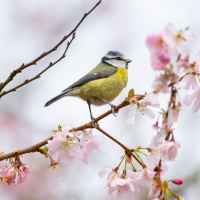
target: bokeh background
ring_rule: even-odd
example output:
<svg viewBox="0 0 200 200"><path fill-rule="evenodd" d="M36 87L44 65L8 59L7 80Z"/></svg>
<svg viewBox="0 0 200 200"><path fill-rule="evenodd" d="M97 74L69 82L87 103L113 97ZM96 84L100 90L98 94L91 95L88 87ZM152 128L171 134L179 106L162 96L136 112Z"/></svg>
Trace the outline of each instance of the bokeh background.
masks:
<svg viewBox="0 0 200 200"><path fill-rule="evenodd" d="M189 26L196 36L196 40L191 43L191 52L190 61L194 60L200 45L200 0L194 0L147 0L104 0L90 16L89 15L77 31L76 37L69 49L66 58L45 73L42 77L10 94L0 98L0 151L7 153L11 151L28 147L47 138L52 134L51 130L56 129L58 124L65 125L71 125L75 127L90 121L88 108L86 103L76 98L65 98L47 108L43 107L45 103L94 67L99 63L101 57L109 50L117 50L123 52L129 58L133 60L129 67L129 82L126 88L113 103L117 105L124 99L130 89L134 88L137 94L152 90L152 83L156 75L155 71L150 66L150 55L145 45L146 35L162 30L168 22L172 22L177 29L183 29ZM0 81L4 81L12 70L16 69L23 63L29 62L52 47L73 29L85 12L91 9L97 1L91 0L84 1L80 0L73 1L55 0L18 0L14 1L6 0L0 0ZM74 160L67 165L62 165L56 174L48 168L50 161L39 153L23 155L22 161L31 167L31 173L23 184L17 185L0 185L0 200L37 200L41 199L52 200L80 200L96 200L105 199L109 200L116 199L116 195L108 196L106 187L106 178L100 179L98 173L104 165L117 166L120 158L123 154L123 150L116 144L94 129L93 133L102 140L101 147L101 155L91 154L88 165L83 164L80 160ZM183 107L179 120L175 125L175 135L181 146L178 157L175 162L169 163L169 170L164 179L181 178L185 180L185 184L181 186L170 186L187 199L199 199L200 193L200 169L200 136L199 132L200 126L200 113L193 114L190 107ZM111 115L99 122L102 128L128 146L133 148L139 145L146 146L150 143L150 139L153 135L152 126L152 121L142 116L138 116L134 127L127 125L125 119L131 107L127 107L119 112L117 118ZM42 60L35 65L28 68L18 75L14 79L5 89L9 89L27 79L33 77L50 63L60 57L66 46L66 41L59 49ZM142 200L147 198L149 188L143 188L141 193L137 194L132 198L125 195L121 198ZM108 106L93 107L93 115L97 116L108 110ZM160 96L164 108L168 99L168 95ZM7 162L0 162L0 167L6 166ZM182 92L180 98L184 97L188 92Z"/></svg>

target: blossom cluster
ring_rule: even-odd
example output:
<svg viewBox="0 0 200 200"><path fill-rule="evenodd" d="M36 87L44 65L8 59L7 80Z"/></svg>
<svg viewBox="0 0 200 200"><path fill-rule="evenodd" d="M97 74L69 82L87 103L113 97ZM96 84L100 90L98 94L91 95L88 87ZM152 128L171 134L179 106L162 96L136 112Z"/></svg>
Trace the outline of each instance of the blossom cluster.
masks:
<svg viewBox="0 0 200 200"><path fill-rule="evenodd" d="M28 166L24 164L20 163L22 162L18 160L15 162L10 162L10 166L9 167L5 167L5 169L0 169L0 180L4 183L8 184L8 185L13 183L14 184L18 184L24 182L27 177L30 173L30 170Z"/></svg>
<svg viewBox="0 0 200 200"><path fill-rule="evenodd" d="M88 163L88 157L91 151L95 153L100 153L99 145L101 142L101 140L97 138L92 134L92 130L74 131L72 126L63 126L60 131L56 131L55 135L53 135L53 139L48 141L48 144L46 145L49 150L48 151L49 156L56 162L67 164L71 160L75 158L80 158L84 163Z"/></svg>
<svg viewBox="0 0 200 200"><path fill-rule="evenodd" d="M142 147L140 146L133 150L131 154L135 155L139 159L139 163L142 167L142 169L136 169L131 159L126 159L124 169L121 173L119 168L121 164L114 168L106 166L99 172L99 176L102 177L108 172L108 180L107 182L108 194L116 192L118 196L128 192L131 196L135 192L140 191L139 186L147 185L151 185L149 193L149 197L153 197L157 199L167 199L169 195L173 195L177 199L184 199L169 189L168 182L170 182L179 185L184 182L180 179L174 179L170 181L162 181L161 177L168 169L167 165L169 161L175 161L181 144L175 139L173 124L178 121L178 119L182 104L189 105L194 101L192 111L195 112L200 109L200 88L199 84L200 66L200 50L198 53L195 61L189 64L189 56L190 50L188 42L195 38L193 33L187 28L183 30L176 30L173 24L169 23L161 32L147 36L146 44L150 51L151 55L151 64L154 70L161 71L160 75L156 77L152 85L155 90L152 92L141 95L135 95L133 89L129 91L128 97L126 99L132 107L127 117L127 123L133 125L135 124L135 118L137 113L141 113L153 120L156 116L155 112L149 107L160 108L159 101L157 97L157 93L161 92L170 94L169 102L166 109L160 109L156 122L153 126L156 133L147 147ZM182 102L179 100L178 93L181 88L187 90L192 88L193 92L185 97ZM127 169L127 163L131 164L132 170ZM129 151L125 156L130 153Z"/></svg>
<svg viewBox="0 0 200 200"><path fill-rule="evenodd" d="M146 40L146 44L150 51L151 55L151 63L152 67L156 70L162 70L168 63L169 65L172 56L177 56L182 55L184 58L188 56L190 51L189 45L188 45L187 41L194 40L195 37L193 33L189 31L188 27L184 30L176 30L173 24L169 23L164 29L158 33L154 34L148 36Z"/></svg>
<svg viewBox="0 0 200 200"><path fill-rule="evenodd" d="M200 66L200 50L197 54L195 62L190 63L188 59L190 51L189 43L188 42L195 39L194 34L187 28L183 30L176 30L173 24L169 23L164 29L158 33L149 35L146 40L146 44L150 51L151 55L151 64L154 70L161 70L165 73L160 74L155 80L152 85L155 90L160 91L165 93L169 92L169 86L170 86L179 82L180 87L186 90L193 89L183 100L183 105L188 106L194 101L193 107L192 108L192 112L197 112L200 108L200 88L199 84ZM176 60L175 64L170 63L173 59Z"/></svg>

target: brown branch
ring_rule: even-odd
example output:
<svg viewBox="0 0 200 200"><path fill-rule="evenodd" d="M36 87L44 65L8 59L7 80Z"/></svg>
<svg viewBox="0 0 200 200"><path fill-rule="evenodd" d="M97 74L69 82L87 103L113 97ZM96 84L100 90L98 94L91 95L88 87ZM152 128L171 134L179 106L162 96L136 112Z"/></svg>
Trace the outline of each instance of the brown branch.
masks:
<svg viewBox="0 0 200 200"><path fill-rule="evenodd" d="M46 145L48 140L52 140L53 138L53 136L50 137L46 139L41 142L38 143L32 146L21 150L17 150L13 152L6 154L1 155L0 157L0 161L3 160L14 157L18 155L22 155L28 153L35 152L39 151L39 148L45 145Z"/></svg>
<svg viewBox="0 0 200 200"><path fill-rule="evenodd" d="M87 16L101 3L101 0L99 0L95 5L89 12L85 13L81 19L75 27L68 35L64 36L62 40L56 44L53 48L48 51L43 53L35 59L30 62L26 64L23 63L20 67L11 72L7 79L3 82L0 83L0 93L1 93L3 89L7 84L13 80L13 79L17 74L22 72L22 70L32 65L36 65L38 61L45 57L54 51L67 39L74 33Z"/></svg>
<svg viewBox="0 0 200 200"><path fill-rule="evenodd" d="M39 143L36 144L32 146L21 150L17 150L13 152L6 154L0 155L0 161L3 160L14 157L17 155L20 155L33 152L39 151L39 148L47 144L48 140L52 140L53 138L52 136L48 138ZM80 126L72 130L76 131L81 130L88 128L93 128L92 124L93 123L89 122L87 124ZM101 115L97 118L96 117L95 122L97 122L104 118L110 114L112 113L110 109L109 111L108 111ZM122 103L115 107L115 109L116 111L130 104L124 100ZM124 149L129 150L127 147Z"/></svg>
<svg viewBox="0 0 200 200"><path fill-rule="evenodd" d="M101 132L116 143L120 146L127 152L132 151L128 148L123 144L115 138L114 137L110 135L102 129L101 128L97 126L98 127L94 127Z"/></svg>
<svg viewBox="0 0 200 200"><path fill-rule="evenodd" d="M10 89L11 90L4 91L0 94L0 98L5 95L11 92L17 91L15 90L37 79L41 77L42 74L57 63L64 58L65 58L66 54L66 53L68 49L75 37L75 32L74 32L70 41L68 42L63 54L62 55L61 57L54 62L50 62L48 66L38 74L32 78L30 79L25 80L24 82Z"/></svg>
<svg viewBox="0 0 200 200"><path fill-rule="evenodd" d="M103 133L105 135L116 143L124 149L126 154L129 154L127 155L131 154L138 163L143 167L144 167L144 164L131 152L134 150L130 149L123 144L115 138L114 137L110 135L102 129L100 127L96 127L96 129Z"/></svg>

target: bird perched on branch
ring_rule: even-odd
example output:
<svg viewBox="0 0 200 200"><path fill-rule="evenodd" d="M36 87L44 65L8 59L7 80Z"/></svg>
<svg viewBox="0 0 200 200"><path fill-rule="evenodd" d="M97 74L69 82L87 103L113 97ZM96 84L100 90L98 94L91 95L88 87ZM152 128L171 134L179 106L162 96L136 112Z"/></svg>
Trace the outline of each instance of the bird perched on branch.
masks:
<svg viewBox="0 0 200 200"><path fill-rule="evenodd" d="M123 88L127 85L128 79L128 64L132 61L126 57L123 53L116 51L109 51L101 60L101 62L97 66L84 76L64 90L58 95L53 98L46 103L45 106L46 107L58 100L62 98L67 96L71 96L78 97L87 102L89 107L90 115L92 121L93 127L95 127L94 118L91 111L91 104L99 106L106 104L110 104L113 115L115 116L114 105L110 103L112 101L119 95Z"/></svg>

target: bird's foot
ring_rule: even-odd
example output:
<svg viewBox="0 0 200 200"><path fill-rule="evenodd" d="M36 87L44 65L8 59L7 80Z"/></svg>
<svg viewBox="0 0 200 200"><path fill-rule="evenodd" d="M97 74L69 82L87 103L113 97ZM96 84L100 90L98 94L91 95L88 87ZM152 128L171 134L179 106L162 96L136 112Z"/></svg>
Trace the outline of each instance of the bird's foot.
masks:
<svg viewBox="0 0 200 200"><path fill-rule="evenodd" d="M99 125L97 121L95 124L95 118L92 117L91 120L93 128L95 128L99 127Z"/></svg>
<svg viewBox="0 0 200 200"><path fill-rule="evenodd" d="M117 116L118 110L115 110L115 108L116 106L110 103L112 113L116 118Z"/></svg>

